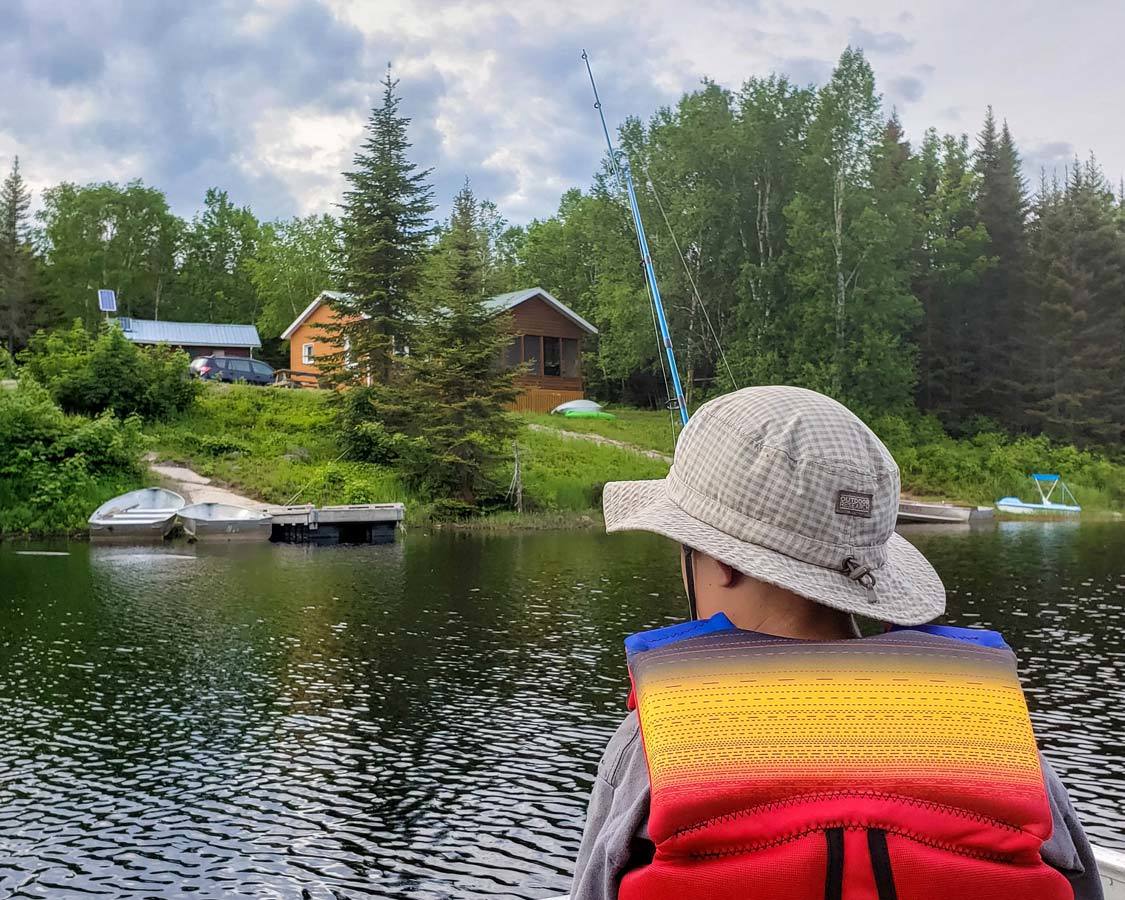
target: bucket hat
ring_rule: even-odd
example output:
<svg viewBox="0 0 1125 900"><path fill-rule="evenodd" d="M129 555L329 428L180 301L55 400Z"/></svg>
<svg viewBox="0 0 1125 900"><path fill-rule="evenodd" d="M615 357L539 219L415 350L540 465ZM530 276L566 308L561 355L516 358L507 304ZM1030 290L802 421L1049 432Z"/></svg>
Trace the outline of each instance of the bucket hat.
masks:
<svg viewBox="0 0 1125 900"><path fill-rule="evenodd" d="M603 506L607 532L650 531L702 552L746 574L835 609L900 625L922 624L940 615L945 610L945 590L939 577L925 557L895 530L900 488L899 468L882 442L857 416L832 398L794 386L749 387L717 398L701 406L679 436L671 469L664 479L606 483Z"/></svg>

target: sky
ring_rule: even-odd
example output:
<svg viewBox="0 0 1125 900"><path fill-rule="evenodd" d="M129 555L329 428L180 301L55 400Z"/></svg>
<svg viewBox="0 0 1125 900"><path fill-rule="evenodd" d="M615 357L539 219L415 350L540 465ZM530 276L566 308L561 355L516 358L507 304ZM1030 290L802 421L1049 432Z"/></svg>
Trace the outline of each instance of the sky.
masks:
<svg viewBox="0 0 1125 900"><path fill-rule="evenodd" d="M1029 181L1093 151L1114 183L1125 173L1125 126L1115 60L1125 28L1125 4L1115 0L950 0L902 4L876 0L649 0L644 4L604 0L450 0L0 0L0 168L7 169L14 154L36 194L57 182L127 181L136 177L165 191L175 212L190 218L209 186L220 186L264 219L333 211L388 63L394 68L418 164L432 168L436 196L443 208L466 177L515 224L552 214L564 189L588 185L605 148L579 51L588 49L611 128L628 115L647 116L708 77L735 89L747 78L781 71L800 83L822 83L845 46L861 46L873 66L886 108L897 110L910 138L918 143L925 128L976 135L988 103L1009 123L1022 152Z"/></svg>

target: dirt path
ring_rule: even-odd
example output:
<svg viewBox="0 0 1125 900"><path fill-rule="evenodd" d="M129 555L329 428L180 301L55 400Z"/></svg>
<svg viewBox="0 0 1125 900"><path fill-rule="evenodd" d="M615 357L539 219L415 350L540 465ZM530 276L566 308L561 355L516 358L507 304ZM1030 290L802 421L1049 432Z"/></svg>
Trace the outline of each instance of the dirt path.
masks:
<svg viewBox="0 0 1125 900"><path fill-rule="evenodd" d="M211 479L201 475L187 467L161 462L152 454L147 454L146 459L149 468L158 478L162 485L181 494L189 504L195 503L214 502L253 508L265 505L263 501L247 497L213 484Z"/></svg>
<svg viewBox="0 0 1125 900"><path fill-rule="evenodd" d="M532 430L555 435L563 438L588 441L598 444L612 446L653 459L671 464L674 458L658 451L638 447L634 445L591 432L577 432L558 429L536 423L528 423L527 427Z"/></svg>

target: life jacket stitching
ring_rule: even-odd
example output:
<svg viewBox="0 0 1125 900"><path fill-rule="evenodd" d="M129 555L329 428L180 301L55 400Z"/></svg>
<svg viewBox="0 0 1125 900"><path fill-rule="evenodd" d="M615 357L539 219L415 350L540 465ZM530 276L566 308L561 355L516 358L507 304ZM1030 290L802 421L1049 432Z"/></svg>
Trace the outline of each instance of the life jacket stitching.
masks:
<svg viewBox="0 0 1125 900"><path fill-rule="evenodd" d="M997 862L1014 864L1010 856L971 850L942 842L929 839L915 833L884 825L831 822L825 822L816 827L806 829L770 841L757 844L744 845L723 850L705 851L694 851L685 855L689 858L708 859L735 856L773 848L834 827L850 831L867 831L869 827L877 827L887 833L896 835L930 847L962 856Z"/></svg>
<svg viewBox="0 0 1125 900"><path fill-rule="evenodd" d="M744 808L700 821L676 830L670 838L677 838L716 824L733 822L739 819L802 803L846 798L887 800L905 803L912 806L951 813L957 817L995 826L1018 833L1029 833L1025 828L975 811L931 801L886 792L870 791L839 791L806 794Z"/></svg>

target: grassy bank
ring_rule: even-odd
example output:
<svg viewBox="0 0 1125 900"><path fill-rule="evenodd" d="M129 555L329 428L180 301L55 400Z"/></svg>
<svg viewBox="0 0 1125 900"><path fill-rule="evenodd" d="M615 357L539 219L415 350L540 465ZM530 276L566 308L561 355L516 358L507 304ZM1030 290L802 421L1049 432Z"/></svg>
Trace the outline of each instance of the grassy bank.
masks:
<svg viewBox="0 0 1125 900"><path fill-rule="evenodd" d="M209 385L190 411L149 429L151 447L161 459L180 462L233 488L270 503L311 502L319 505L376 502L406 502L409 522L428 521L430 504L409 492L391 468L342 460L331 427L330 396L324 392L267 390L245 386ZM474 523L478 527L552 527L582 523L582 517L598 511L602 484L611 480L661 477L667 468L663 463L614 447L567 439L522 428L518 439L527 514L521 518L502 510ZM506 489L513 470L508 462L497 471L496 483Z"/></svg>
<svg viewBox="0 0 1125 900"><path fill-rule="evenodd" d="M7 434L10 459L0 473L0 535L82 533L88 513L107 498L152 481L136 462L145 446L165 461L180 462L243 493L269 503L308 502L320 505L398 501L407 504L409 524L432 522L432 508L426 500L411 493L391 467L342 460L332 428L331 397L325 393L209 384L188 411L160 423L121 422L108 415L98 418L64 415L41 390L8 392L0 401L0 438ZM1053 444L1041 438L1017 438L986 432L964 440L949 439L933 420L884 417L871 423L900 463L904 491L916 497L986 505L1009 493L1034 500L1034 491L1026 476L1031 471L1060 471L1087 512L1094 514L1125 511L1125 466L1101 454ZM496 474L497 497L489 514L457 526L485 529L581 527L600 524L601 490L606 481L662 477L667 464L624 449L523 427L518 434L526 511L522 516L507 508L501 496L511 477L512 461L506 461ZM524 415L520 422L558 430L596 434L640 448L671 453L673 440L666 412L625 409L613 421Z"/></svg>

